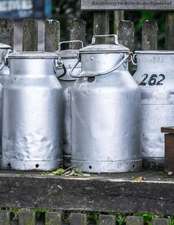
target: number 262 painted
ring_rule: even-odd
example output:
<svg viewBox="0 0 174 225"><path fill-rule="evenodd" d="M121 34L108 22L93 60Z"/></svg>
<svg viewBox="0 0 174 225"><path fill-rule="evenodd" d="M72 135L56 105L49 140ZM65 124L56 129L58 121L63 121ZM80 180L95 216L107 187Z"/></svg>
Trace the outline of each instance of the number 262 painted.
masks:
<svg viewBox="0 0 174 225"><path fill-rule="evenodd" d="M141 81L139 85L145 86L149 85L150 86L155 86L155 85L159 86L164 84L164 81L166 78L164 74L158 74L160 75L154 74L150 75L148 74L144 74L143 76L143 80Z"/></svg>

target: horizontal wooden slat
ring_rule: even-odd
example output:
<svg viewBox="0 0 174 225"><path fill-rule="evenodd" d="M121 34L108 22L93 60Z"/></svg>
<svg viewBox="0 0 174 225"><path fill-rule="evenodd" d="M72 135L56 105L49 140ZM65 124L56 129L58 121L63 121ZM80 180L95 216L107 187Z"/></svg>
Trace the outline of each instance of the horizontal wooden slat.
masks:
<svg viewBox="0 0 174 225"><path fill-rule="evenodd" d="M51 175L50 176L46 175L18 174L0 174L0 207L21 208L42 208L58 210L91 211L106 212L110 213L113 212L132 213L140 211L151 211L155 213L161 213L165 215L172 215L174 206L174 179L166 177L162 174L149 172L140 172L142 173L118 174L111 176L108 175L104 177L100 176L82 177L58 177Z"/></svg>
<svg viewBox="0 0 174 225"><path fill-rule="evenodd" d="M174 127L162 127L161 130L162 133L174 133Z"/></svg>
<svg viewBox="0 0 174 225"><path fill-rule="evenodd" d="M84 10L174 10L174 0L132 0L81 0L81 8Z"/></svg>

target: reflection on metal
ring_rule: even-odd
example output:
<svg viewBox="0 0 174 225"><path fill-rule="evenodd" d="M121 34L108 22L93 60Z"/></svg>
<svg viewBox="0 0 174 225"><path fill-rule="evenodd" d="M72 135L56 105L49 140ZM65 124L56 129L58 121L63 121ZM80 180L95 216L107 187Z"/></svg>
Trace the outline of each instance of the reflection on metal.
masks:
<svg viewBox="0 0 174 225"><path fill-rule="evenodd" d="M64 135L64 166L68 168L71 164L71 153L72 149L71 136L71 111L70 92L71 88L74 84L76 78L72 78L70 75L70 72L75 64L78 62L79 49L71 49L70 45L77 44L82 47L83 47L83 42L78 40L74 40L72 41L68 41L60 42L59 45L59 49L58 53L60 56L62 62L63 63L59 65L57 72L57 76L64 90L64 128L65 126ZM81 65L80 63L76 69L75 68L74 74L77 75L81 72ZM62 49L64 45L69 45L69 48L65 50Z"/></svg>
<svg viewBox="0 0 174 225"><path fill-rule="evenodd" d="M54 66L57 55L52 53L42 53L25 52L21 53L12 53L9 57L9 61L11 77L7 84L4 86L3 97L3 127L2 150L2 168L10 168L20 170L51 170L60 166L62 159L62 103L63 99L61 87L55 76L54 70Z"/></svg>
<svg viewBox="0 0 174 225"><path fill-rule="evenodd" d="M174 59L174 52L166 51L142 51L136 52L137 60L137 70L134 76L135 79L140 86L141 94L141 147L144 160L152 165L155 163L157 165L163 165L164 159L164 138L161 132L161 127L173 126L174 122L174 69L173 65Z"/></svg>
<svg viewBox="0 0 174 225"><path fill-rule="evenodd" d="M141 158L139 144L139 119L140 95L137 85L131 76L128 71L128 63L129 49L123 46L118 44L116 35L114 44L95 44L95 39L93 39L93 44L80 50L80 57L82 65L82 72L79 74L80 78L75 83L71 90L72 112L72 131L71 135L72 139L72 166L80 168L83 171L99 173L104 172L124 172L137 170L141 168ZM111 37L106 35L105 38Z"/></svg>

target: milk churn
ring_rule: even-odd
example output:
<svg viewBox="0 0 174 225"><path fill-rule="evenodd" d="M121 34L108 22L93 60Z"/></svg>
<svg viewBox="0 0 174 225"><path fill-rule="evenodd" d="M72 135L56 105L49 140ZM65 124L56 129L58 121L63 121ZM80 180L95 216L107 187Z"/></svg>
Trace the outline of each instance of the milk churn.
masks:
<svg viewBox="0 0 174 225"><path fill-rule="evenodd" d="M6 83L9 78L9 68L7 64L7 61L8 55L11 51L11 47L8 45L0 43L0 160L1 162L1 157L2 153L1 155L2 145L2 86Z"/></svg>
<svg viewBox="0 0 174 225"><path fill-rule="evenodd" d="M70 49L62 50L63 45L69 44L69 48L71 44L80 44L81 47L83 47L83 42L79 40L73 40L71 41L64 41L59 43L59 52L58 52L62 63L59 64L57 72L57 76L61 84L64 91L64 142L64 166L66 167L70 167L71 165L71 115L70 94L70 90L72 86L73 86L76 79L70 76L70 72L73 67L77 62L78 61L79 49ZM74 71L74 74L79 74L81 71L81 64L78 64Z"/></svg>
<svg viewBox="0 0 174 225"><path fill-rule="evenodd" d="M82 71L78 80L72 88L71 92L72 110L72 166L80 168L82 171L98 173L105 172L119 172L134 171L141 168L141 156L139 146L139 115L140 95L137 84L128 72L128 65L129 49L119 44L115 35L98 35L93 37L92 44L80 50L80 54L79 61L81 61L82 67ZM110 44L96 44L96 40L103 37L106 39L110 37L114 39L114 42ZM71 72L72 76L74 76L72 70Z"/></svg>
<svg viewBox="0 0 174 225"><path fill-rule="evenodd" d="M62 158L61 146L62 136L62 109L63 93L61 86L55 76L55 70L57 55L53 53L33 52L24 52L20 53L13 53L9 55L9 64L11 76L10 80L4 88L3 93L3 126L2 149L2 165L4 169L8 167L12 169L23 170L51 170L56 168L61 164Z"/></svg>
<svg viewBox="0 0 174 225"><path fill-rule="evenodd" d="M161 132L161 127L170 126L174 126L174 71L174 52L170 51L136 51L137 65L137 70L134 76L135 79L139 85L141 90L141 147L144 160L146 165L151 166L159 166L163 165L164 161L164 138Z"/></svg>

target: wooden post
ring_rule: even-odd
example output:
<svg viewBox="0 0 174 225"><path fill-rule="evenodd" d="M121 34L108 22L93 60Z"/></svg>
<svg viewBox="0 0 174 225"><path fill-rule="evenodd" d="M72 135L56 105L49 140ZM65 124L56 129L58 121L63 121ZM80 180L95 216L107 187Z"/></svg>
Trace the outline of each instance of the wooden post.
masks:
<svg viewBox="0 0 174 225"><path fill-rule="evenodd" d="M10 225L10 213L9 212L4 210L5 211L0 211L0 225Z"/></svg>
<svg viewBox="0 0 174 225"><path fill-rule="evenodd" d="M166 218L157 218L153 219L152 225L171 225L170 220Z"/></svg>
<svg viewBox="0 0 174 225"><path fill-rule="evenodd" d="M145 50L156 50L158 46L158 26L156 22L149 21L145 21L144 26L143 24L142 35L142 49Z"/></svg>
<svg viewBox="0 0 174 225"><path fill-rule="evenodd" d="M0 22L0 43L5 43L3 44L11 45L13 41L11 38L13 34L13 25L12 21L6 20L1 19Z"/></svg>
<svg viewBox="0 0 174 225"><path fill-rule="evenodd" d="M23 50L26 51L37 51L37 47L38 33L37 21L32 19L26 19L25 21L24 19L23 28Z"/></svg>
<svg viewBox="0 0 174 225"><path fill-rule="evenodd" d="M132 21L124 20L125 21L120 21L118 33L119 43L120 43L127 47L131 50L134 50L134 33L135 35L134 23Z"/></svg>
<svg viewBox="0 0 174 225"><path fill-rule="evenodd" d="M118 33L120 21L124 20L124 11L115 11L114 14L114 33L117 34Z"/></svg>
<svg viewBox="0 0 174 225"><path fill-rule="evenodd" d="M98 35L105 34L109 34L110 29L109 28L109 13L105 11L100 11L102 12L95 12L94 15L93 33L94 34L100 34Z"/></svg>
<svg viewBox="0 0 174 225"><path fill-rule="evenodd" d="M45 219L45 225L62 225L62 218L61 213L55 212L46 212Z"/></svg>
<svg viewBox="0 0 174 225"><path fill-rule="evenodd" d="M116 221L116 220L115 216L111 215L99 215L99 225L115 225Z"/></svg>
<svg viewBox="0 0 174 225"><path fill-rule="evenodd" d="M165 169L170 172L174 173L174 127L165 127L161 129L162 133L165 133Z"/></svg>
<svg viewBox="0 0 174 225"><path fill-rule="evenodd" d="M70 225L87 225L87 215L86 214L78 213L71 213L70 216L69 221L70 219Z"/></svg>
<svg viewBox="0 0 174 225"><path fill-rule="evenodd" d="M37 43L38 43L37 48L38 51L45 51L45 21L41 20L38 20L37 23L38 31L37 29L38 34L38 38Z"/></svg>
<svg viewBox="0 0 174 225"><path fill-rule="evenodd" d="M126 225L144 225L144 221L142 217L134 216L128 216L126 219Z"/></svg>
<svg viewBox="0 0 174 225"><path fill-rule="evenodd" d="M166 18L165 37L166 40L165 41L166 49L170 50L174 50L174 13L167 13Z"/></svg>
<svg viewBox="0 0 174 225"><path fill-rule="evenodd" d="M21 210L18 215L19 219L19 225L35 225L35 214L34 212L30 210L24 209L25 210Z"/></svg>
<svg viewBox="0 0 174 225"><path fill-rule="evenodd" d="M56 51L58 49L58 45L60 41L60 25L59 21L55 20L47 20L45 26L45 47L46 51L50 52L51 51Z"/></svg>
<svg viewBox="0 0 174 225"><path fill-rule="evenodd" d="M13 28L13 45L12 45L14 50L17 51L22 51L23 49L23 22L21 21L16 21L15 23L14 21Z"/></svg>
<svg viewBox="0 0 174 225"><path fill-rule="evenodd" d="M78 20L76 19L74 20L73 20L71 25L70 28L70 40L79 40L83 41L83 42L85 46L86 40L86 22L82 20ZM81 44L77 43L75 43L71 45L71 48L76 49L76 48L80 48L81 46Z"/></svg>

